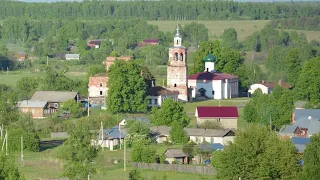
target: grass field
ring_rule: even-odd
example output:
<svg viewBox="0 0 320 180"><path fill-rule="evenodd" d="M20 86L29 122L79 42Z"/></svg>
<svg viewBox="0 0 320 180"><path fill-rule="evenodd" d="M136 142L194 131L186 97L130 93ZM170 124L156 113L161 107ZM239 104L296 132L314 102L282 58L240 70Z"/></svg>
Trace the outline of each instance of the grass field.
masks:
<svg viewBox="0 0 320 180"><path fill-rule="evenodd" d="M242 41L243 40L248 36L252 34L257 31L261 30L267 23L268 25L269 20L235 20L231 21L225 20L221 20L219 21L196 21L196 22L204 24L208 29L209 33L209 38L212 39L220 39L220 37L224 30L231 27L235 28L238 34L238 40ZM150 24L157 25L161 31L167 32L168 31L173 33L176 27L177 21L148 21ZM301 32L306 34L310 41L314 39L316 40L320 40L320 32L318 31L293 30L288 29L284 31L296 31L300 33ZM189 24L195 21L179 21L178 23L182 25L183 26L187 24Z"/></svg>
<svg viewBox="0 0 320 180"><path fill-rule="evenodd" d="M267 20L243 20L239 21L196 21L196 22L204 24L208 29L209 31L209 38L212 39L219 39L224 30L231 27L235 28L238 34L238 38L239 40L243 40L248 36L252 34L257 31L261 30L269 21ZM176 27L177 21L147 21L151 24L159 26L159 30L166 32L166 31L173 32L175 32L174 31ZM183 26L187 24L189 24L194 21L179 21L178 23L182 25Z"/></svg>

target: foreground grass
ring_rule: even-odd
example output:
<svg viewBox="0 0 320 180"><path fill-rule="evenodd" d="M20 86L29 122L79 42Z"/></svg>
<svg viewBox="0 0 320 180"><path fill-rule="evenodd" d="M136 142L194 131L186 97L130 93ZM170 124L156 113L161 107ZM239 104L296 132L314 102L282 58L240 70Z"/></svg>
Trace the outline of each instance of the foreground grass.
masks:
<svg viewBox="0 0 320 180"><path fill-rule="evenodd" d="M269 20L245 20L237 21L235 20L231 21L226 20L222 21L196 21L197 23L201 23L205 25L208 28L209 32L209 38L212 39L220 39L220 37L224 30L231 27L235 28L238 34L238 40L243 40L248 36L252 34L257 31L261 30L265 25L269 23ZM177 21L147 21L151 24L156 25L158 26L160 31L165 31L174 32L174 31L176 27ZM191 23L195 21L179 21L179 23L183 26Z"/></svg>

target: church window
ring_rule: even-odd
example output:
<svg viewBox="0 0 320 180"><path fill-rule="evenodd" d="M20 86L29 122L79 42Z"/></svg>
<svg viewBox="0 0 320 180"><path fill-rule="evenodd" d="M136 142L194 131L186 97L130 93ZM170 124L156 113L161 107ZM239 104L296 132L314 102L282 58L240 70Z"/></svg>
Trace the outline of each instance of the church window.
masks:
<svg viewBox="0 0 320 180"><path fill-rule="evenodd" d="M214 91L212 91L212 95L214 95Z"/></svg>
<svg viewBox="0 0 320 180"><path fill-rule="evenodd" d="M180 60L183 61L183 55L184 54L180 53Z"/></svg>
<svg viewBox="0 0 320 180"><path fill-rule="evenodd" d="M100 91L100 95L103 95L102 91Z"/></svg>
<svg viewBox="0 0 320 180"><path fill-rule="evenodd" d="M176 83L175 85L174 83L174 87L177 87Z"/></svg>
<svg viewBox="0 0 320 180"><path fill-rule="evenodd" d="M176 51L175 56L175 60L178 60L178 53Z"/></svg>
<svg viewBox="0 0 320 180"><path fill-rule="evenodd" d="M176 40L176 45L178 45L178 40Z"/></svg>

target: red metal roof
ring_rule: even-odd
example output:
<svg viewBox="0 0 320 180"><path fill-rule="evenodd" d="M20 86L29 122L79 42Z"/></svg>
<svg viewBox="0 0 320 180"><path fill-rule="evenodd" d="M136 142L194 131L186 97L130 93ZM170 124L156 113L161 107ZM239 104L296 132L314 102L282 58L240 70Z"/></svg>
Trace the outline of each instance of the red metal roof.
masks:
<svg viewBox="0 0 320 180"><path fill-rule="evenodd" d="M188 79L193 80L218 80L231 79L238 78L238 76L230 75L232 74L223 73L213 72L215 73L207 72L202 72L200 73L199 73L188 76Z"/></svg>
<svg viewBox="0 0 320 180"><path fill-rule="evenodd" d="M156 43L160 42L156 39L147 39L142 41L144 42L142 43Z"/></svg>
<svg viewBox="0 0 320 180"><path fill-rule="evenodd" d="M217 106L198 106L196 109L197 117L202 118L237 118L239 117L237 107L233 106L225 106L221 107Z"/></svg>

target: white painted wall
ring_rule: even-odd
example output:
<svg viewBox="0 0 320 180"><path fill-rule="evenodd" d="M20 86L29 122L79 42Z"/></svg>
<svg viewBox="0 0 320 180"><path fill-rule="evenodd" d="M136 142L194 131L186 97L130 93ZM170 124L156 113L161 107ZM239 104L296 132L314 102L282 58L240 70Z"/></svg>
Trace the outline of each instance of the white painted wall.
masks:
<svg viewBox="0 0 320 180"><path fill-rule="evenodd" d="M214 62L205 62L205 71L209 70L207 71L209 72L213 72L214 70Z"/></svg>
<svg viewBox="0 0 320 180"><path fill-rule="evenodd" d="M262 93L267 94L269 94L269 88L261 84L253 84L249 87L251 88L247 91L252 94L253 94L255 90L260 89L261 89Z"/></svg>
<svg viewBox="0 0 320 180"><path fill-rule="evenodd" d="M150 96L151 104L149 100L148 106L151 107L157 107L161 106L164 100L168 98L170 98L174 100L176 103L178 100L178 96L174 95L162 96L163 95L159 96ZM157 104L155 104L155 99L157 99Z"/></svg>
<svg viewBox="0 0 320 180"><path fill-rule="evenodd" d="M92 86L88 88L89 96L90 97L104 97L108 94L107 93L108 88L104 87L96 87ZM102 91L102 95L100 95L100 91Z"/></svg>

